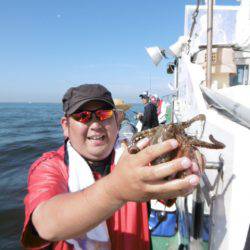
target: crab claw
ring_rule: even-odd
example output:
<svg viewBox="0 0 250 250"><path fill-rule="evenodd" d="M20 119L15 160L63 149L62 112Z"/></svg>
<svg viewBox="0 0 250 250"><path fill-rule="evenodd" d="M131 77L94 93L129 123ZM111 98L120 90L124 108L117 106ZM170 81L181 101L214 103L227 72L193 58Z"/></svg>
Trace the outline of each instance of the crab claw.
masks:
<svg viewBox="0 0 250 250"><path fill-rule="evenodd" d="M225 144L223 144L223 143L218 141L211 135L209 135L209 140L215 145L217 149L221 149L225 148Z"/></svg>

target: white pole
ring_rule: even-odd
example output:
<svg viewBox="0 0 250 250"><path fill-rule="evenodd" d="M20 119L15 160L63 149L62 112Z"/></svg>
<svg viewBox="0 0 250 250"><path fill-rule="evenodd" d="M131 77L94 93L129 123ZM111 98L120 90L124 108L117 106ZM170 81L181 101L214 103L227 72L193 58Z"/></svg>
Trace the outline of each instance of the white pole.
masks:
<svg viewBox="0 0 250 250"><path fill-rule="evenodd" d="M207 0L207 59L206 78L206 86L209 88L211 88L212 80L212 58L212 52L213 34L213 1L215 0Z"/></svg>

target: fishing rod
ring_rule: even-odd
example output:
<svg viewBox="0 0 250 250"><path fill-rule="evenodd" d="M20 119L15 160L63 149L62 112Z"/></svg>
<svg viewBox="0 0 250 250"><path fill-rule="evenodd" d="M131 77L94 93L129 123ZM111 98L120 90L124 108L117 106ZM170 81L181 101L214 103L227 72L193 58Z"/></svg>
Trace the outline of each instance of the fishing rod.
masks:
<svg viewBox="0 0 250 250"><path fill-rule="evenodd" d="M137 114L139 113L133 110L129 110L135 114Z"/></svg>

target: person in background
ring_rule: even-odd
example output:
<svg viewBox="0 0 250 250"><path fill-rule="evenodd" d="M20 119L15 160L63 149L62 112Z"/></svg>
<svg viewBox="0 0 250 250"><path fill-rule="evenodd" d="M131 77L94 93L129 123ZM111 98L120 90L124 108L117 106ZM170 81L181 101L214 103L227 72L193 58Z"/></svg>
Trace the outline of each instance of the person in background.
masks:
<svg viewBox="0 0 250 250"><path fill-rule="evenodd" d="M120 142L121 143L125 143L126 147L128 145L132 137L137 131L136 127L131 123L126 115L126 112L130 109L132 105L130 104L126 104L123 100L114 98L114 103L117 110L119 110L121 114L120 118L121 118L120 124L120 128L119 132L118 139Z"/></svg>
<svg viewBox="0 0 250 250"><path fill-rule="evenodd" d="M150 96L150 99L151 103L155 104L157 108L157 112L158 120L160 124L164 124L166 123L167 115L167 110L170 106L170 104L169 103L164 101L163 99L159 98L160 97L156 94L154 94Z"/></svg>
<svg viewBox="0 0 250 250"><path fill-rule="evenodd" d="M157 108L158 95L157 94L153 94L149 96L150 98L150 102L156 106Z"/></svg>
<svg viewBox="0 0 250 250"><path fill-rule="evenodd" d="M62 99L64 114L61 120L65 142L57 151L47 152L32 164L28 177L28 192L25 198L25 220L21 240L24 247L30 249L56 249L67 250L74 249L95 250L99 249L106 250L110 249L115 250L150 250L150 244L147 208L146 202L152 198L163 200L171 199L178 196L186 195L196 187L199 181L198 168L189 158L183 157L152 167L148 167L149 163L156 158L178 148L178 143L174 138L155 145L149 145L149 141L146 137L136 145L142 150L136 154L131 154L125 149L121 156L117 160L115 144L120 124L120 113L115 107L111 93L101 84L84 84L79 86L68 89ZM167 176L172 176L185 169L190 169L190 174L182 179L167 180Z"/></svg>
<svg viewBox="0 0 250 250"><path fill-rule="evenodd" d="M149 92L144 92L138 96L141 98L142 102L144 105L144 113L138 113L137 115L137 119L138 119L142 122L142 126L141 131L155 127L159 125L156 106L149 101L150 99L148 93Z"/></svg>

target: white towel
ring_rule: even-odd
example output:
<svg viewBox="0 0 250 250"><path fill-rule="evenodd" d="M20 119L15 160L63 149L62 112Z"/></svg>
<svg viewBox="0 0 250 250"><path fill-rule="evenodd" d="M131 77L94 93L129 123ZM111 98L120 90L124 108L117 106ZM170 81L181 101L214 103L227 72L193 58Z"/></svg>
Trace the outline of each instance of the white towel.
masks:
<svg viewBox="0 0 250 250"><path fill-rule="evenodd" d="M74 192L82 190L87 187L93 184L95 181L94 177L90 168L86 161L83 159L71 145L69 141L67 143L67 148L69 159L69 173L68 186L70 192ZM74 245L74 249L85 250L110 250L110 241L106 221L104 221L81 237L80 238L67 240L68 243Z"/></svg>

